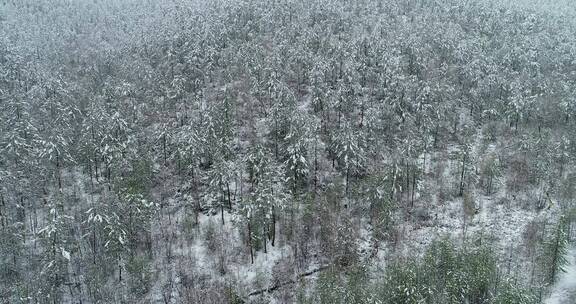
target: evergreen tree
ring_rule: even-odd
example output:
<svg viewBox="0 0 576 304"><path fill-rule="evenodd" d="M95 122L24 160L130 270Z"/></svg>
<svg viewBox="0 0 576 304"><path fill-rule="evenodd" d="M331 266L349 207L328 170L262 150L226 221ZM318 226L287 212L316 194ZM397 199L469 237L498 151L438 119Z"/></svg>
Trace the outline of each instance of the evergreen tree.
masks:
<svg viewBox="0 0 576 304"><path fill-rule="evenodd" d="M541 254L541 262L543 274L543 284L548 285L555 283L559 275L564 272L568 262L566 256L568 248L568 232L569 222L567 216L562 216L559 220L553 227L551 234L545 242L544 242Z"/></svg>
<svg viewBox="0 0 576 304"><path fill-rule="evenodd" d="M350 185L350 180L351 178L364 172L366 161L366 157L363 140L360 133L354 129L352 125L347 121L346 121L340 133L336 135L332 141L332 150L335 151L335 156L342 171L345 177L345 192L348 196Z"/></svg>

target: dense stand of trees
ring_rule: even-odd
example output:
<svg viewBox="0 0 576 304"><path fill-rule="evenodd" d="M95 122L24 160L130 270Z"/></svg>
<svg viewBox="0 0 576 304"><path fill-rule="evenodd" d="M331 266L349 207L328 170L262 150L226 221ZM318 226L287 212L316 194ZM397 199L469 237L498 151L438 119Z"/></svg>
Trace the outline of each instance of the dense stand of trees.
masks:
<svg viewBox="0 0 576 304"><path fill-rule="evenodd" d="M268 252L268 246L289 246L300 264L315 259L346 271L323 274L313 294L302 296L302 301L360 303L386 299L392 303L461 303L534 303L543 297L566 263L565 255L572 230L576 151L576 26L569 14L508 7L486 1L369 1L319 0L171 2L137 1L7 1L0 2L0 297L11 303L126 303L149 299L154 277L163 279L162 297L165 302L175 301L173 271L179 207L185 208L190 227L198 227L201 215L217 215L221 226L238 226L247 263L253 263L257 252ZM544 223L533 223L531 238L534 248L516 258L530 261L533 272L529 278L496 270L503 263L483 244L470 250L448 242L433 243L422 261L393 262L377 293L355 288L353 284L371 286L357 249L357 221L368 218L377 259L378 246L394 246L403 240L399 223L429 218L428 210L454 200L462 200L467 219L478 213L477 195L520 205L525 209L546 214ZM204 299L241 300L230 283ZM220 275L226 275L226 243L209 246L220 259ZM351 288L347 297L337 297L339 289ZM464 226L462 244L469 244ZM524 288L538 290L531 295Z"/></svg>

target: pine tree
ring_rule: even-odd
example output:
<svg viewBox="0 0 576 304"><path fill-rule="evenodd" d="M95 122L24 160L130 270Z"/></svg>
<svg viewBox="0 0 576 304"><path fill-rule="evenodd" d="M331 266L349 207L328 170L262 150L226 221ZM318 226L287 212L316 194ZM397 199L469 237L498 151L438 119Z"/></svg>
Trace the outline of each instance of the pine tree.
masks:
<svg viewBox="0 0 576 304"><path fill-rule="evenodd" d="M284 187L286 180L284 173L285 168L281 165L274 162L270 154L266 152L262 146L256 145L247 158L247 167L251 182L251 188L247 200L243 201L238 211L242 215L246 222L247 227L248 243L252 260L253 263L253 240L258 240L264 247L266 251L266 244L269 238L273 247L275 245L277 216L287 207L287 202L288 198L286 189Z"/></svg>
<svg viewBox="0 0 576 304"><path fill-rule="evenodd" d="M291 117L288 130L284 140L286 147L286 154L284 164L287 169L287 174L288 180L292 185L292 189L295 194L299 185L304 182L309 172L308 149L308 144L310 133L307 117L297 111Z"/></svg>
<svg viewBox="0 0 576 304"><path fill-rule="evenodd" d="M218 156L213 164L211 169L208 173L208 184L209 188L208 195L209 206L208 207L214 211L219 210L220 212L222 225L225 225L224 214L224 209L227 208L232 211L232 201L231 184L236 177L238 170L235 166L235 162L230 160L225 160L219 157Z"/></svg>
<svg viewBox="0 0 576 304"><path fill-rule="evenodd" d="M533 291L527 289L522 287L517 281L513 280L506 280L501 283L498 289L498 293L493 301L494 304L534 304L539 303L538 300Z"/></svg>
<svg viewBox="0 0 576 304"><path fill-rule="evenodd" d="M41 256L42 269L40 273L41 284L38 297L51 299L52 303L57 303L62 298L62 286L68 279L68 269L67 264L71 262L71 254L72 240L69 234L71 230L74 218L65 214L62 202L56 201L47 205L48 210L47 221L46 225L38 231L40 241L43 246L44 250Z"/></svg>
<svg viewBox="0 0 576 304"><path fill-rule="evenodd" d="M567 217L564 214L558 221L551 232L551 234L545 242L544 242L541 254L541 262L543 274L543 283L546 285L551 285L555 283L559 275L564 272L568 262L566 256L568 248L568 232L569 222Z"/></svg>
<svg viewBox="0 0 576 304"><path fill-rule="evenodd" d="M366 157L363 140L361 134L352 126L350 122L346 121L341 131L336 135L332 141L332 149L334 152L340 168L342 170L345 177L345 192L348 196L350 185L350 179L355 176L364 172L366 163Z"/></svg>

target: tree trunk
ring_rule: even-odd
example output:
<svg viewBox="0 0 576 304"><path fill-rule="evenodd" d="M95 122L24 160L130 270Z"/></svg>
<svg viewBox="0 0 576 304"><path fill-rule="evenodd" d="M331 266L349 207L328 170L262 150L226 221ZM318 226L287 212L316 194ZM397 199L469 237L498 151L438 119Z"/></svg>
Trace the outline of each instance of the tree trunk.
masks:
<svg viewBox="0 0 576 304"><path fill-rule="evenodd" d="M248 228L248 244L250 255L251 260L251 264L255 263L254 262L254 257L252 245L252 236L250 219L248 219L247 230Z"/></svg>
<svg viewBox="0 0 576 304"><path fill-rule="evenodd" d="M221 209L221 222L223 226L225 225L224 214L224 203L223 205L221 201L220 205Z"/></svg>
<svg viewBox="0 0 576 304"><path fill-rule="evenodd" d="M395 161L394 164L393 174L392 185L392 189L390 197L391 200L394 200L395 193L396 191L396 187L397 171L397 167Z"/></svg>
<svg viewBox="0 0 576 304"><path fill-rule="evenodd" d="M360 119L359 128L362 128L364 123L364 104L362 104L361 107Z"/></svg>
<svg viewBox="0 0 576 304"><path fill-rule="evenodd" d="M274 118L275 128L274 145L275 143L275 157L277 161L278 159L279 147L278 138L279 134L278 133L278 125L277 118Z"/></svg>
<svg viewBox="0 0 576 304"><path fill-rule="evenodd" d="M5 228L5 224L4 217L2 211L5 204L4 199L4 197L2 193L0 193L0 226L1 224L2 228Z"/></svg>
<svg viewBox="0 0 576 304"><path fill-rule="evenodd" d="M346 169L346 173L345 182L346 182L345 189L345 193L346 197L348 197L349 183L349 170L348 165Z"/></svg>
<svg viewBox="0 0 576 304"><path fill-rule="evenodd" d="M165 166L167 162L167 158L166 143L166 134L163 134L163 152L164 164Z"/></svg>
<svg viewBox="0 0 576 304"><path fill-rule="evenodd" d="M97 183L98 181L98 157L95 151L94 154L94 158L93 163L94 161L95 175L95 179Z"/></svg>
<svg viewBox="0 0 576 304"><path fill-rule="evenodd" d="M267 253L267 240L268 242L266 235L268 234L266 230L266 225L263 225L262 230L262 238L264 253Z"/></svg>
<svg viewBox="0 0 576 304"><path fill-rule="evenodd" d="M227 196L228 206L231 211L232 209L231 194L229 182L226 183L227 192Z"/></svg>
<svg viewBox="0 0 576 304"><path fill-rule="evenodd" d="M108 190L111 191L111 170L109 162L107 162L106 166L107 174L108 186Z"/></svg>
<svg viewBox="0 0 576 304"><path fill-rule="evenodd" d="M434 133L434 137L433 144L434 148L437 148L437 141L439 130L439 124L436 124L435 132Z"/></svg>
<svg viewBox="0 0 576 304"><path fill-rule="evenodd" d="M406 205L409 201L410 191L410 170L409 165L407 160L405 160L406 178L406 191L405 189L406 197Z"/></svg>
<svg viewBox="0 0 576 304"><path fill-rule="evenodd" d="M93 192L93 177L92 166L91 161L88 161L88 166L90 181L91 189Z"/></svg>
<svg viewBox="0 0 576 304"><path fill-rule="evenodd" d="M317 139L315 140L314 151L314 181L313 179L314 187L314 193L316 193L318 180L318 164L317 145Z"/></svg>
<svg viewBox="0 0 576 304"><path fill-rule="evenodd" d="M94 226L92 232L93 240L92 238L93 256L93 264L96 265L96 259L97 249L97 245L96 230Z"/></svg>
<svg viewBox="0 0 576 304"><path fill-rule="evenodd" d="M60 171L60 158L58 152L56 155L56 163L57 177L59 190L62 191L62 183Z"/></svg>
<svg viewBox="0 0 576 304"><path fill-rule="evenodd" d="M462 229L463 241L461 242L465 245L464 246L466 245L466 241L467 223L467 219L468 217L465 210L464 215L464 217Z"/></svg>
<svg viewBox="0 0 576 304"><path fill-rule="evenodd" d="M293 185L293 189L295 195L297 191L297 170L295 166L294 168L293 177L294 178Z"/></svg>
<svg viewBox="0 0 576 304"><path fill-rule="evenodd" d="M467 159L466 154L463 156L462 165L462 166L459 190L459 196L461 196L463 195L464 185L464 179L465 169L466 157Z"/></svg>
<svg viewBox="0 0 576 304"><path fill-rule="evenodd" d="M177 159L177 169L178 175L181 175L181 162L180 153L176 153Z"/></svg>
<svg viewBox="0 0 576 304"><path fill-rule="evenodd" d="M271 238L271 245L274 246L275 246L275 242L276 228L276 220L275 209L273 205L272 208L272 221Z"/></svg>
<svg viewBox="0 0 576 304"><path fill-rule="evenodd" d="M415 206L414 205L414 198L415 194L416 180L417 178L416 174L416 170L413 170L413 177L412 186L411 203L411 207Z"/></svg>

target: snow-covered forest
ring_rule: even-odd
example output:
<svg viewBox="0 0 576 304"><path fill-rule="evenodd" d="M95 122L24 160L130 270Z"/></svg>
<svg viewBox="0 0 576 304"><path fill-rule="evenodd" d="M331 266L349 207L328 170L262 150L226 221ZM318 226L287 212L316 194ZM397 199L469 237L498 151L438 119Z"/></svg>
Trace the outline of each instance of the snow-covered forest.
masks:
<svg viewBox="0 0 576 304"><path fill-rule="evenodd" d="M576 300L576 5L574 1L530 0L81 0L0 0L0 303L139 303L460 304L574 304Z"/></svg>

